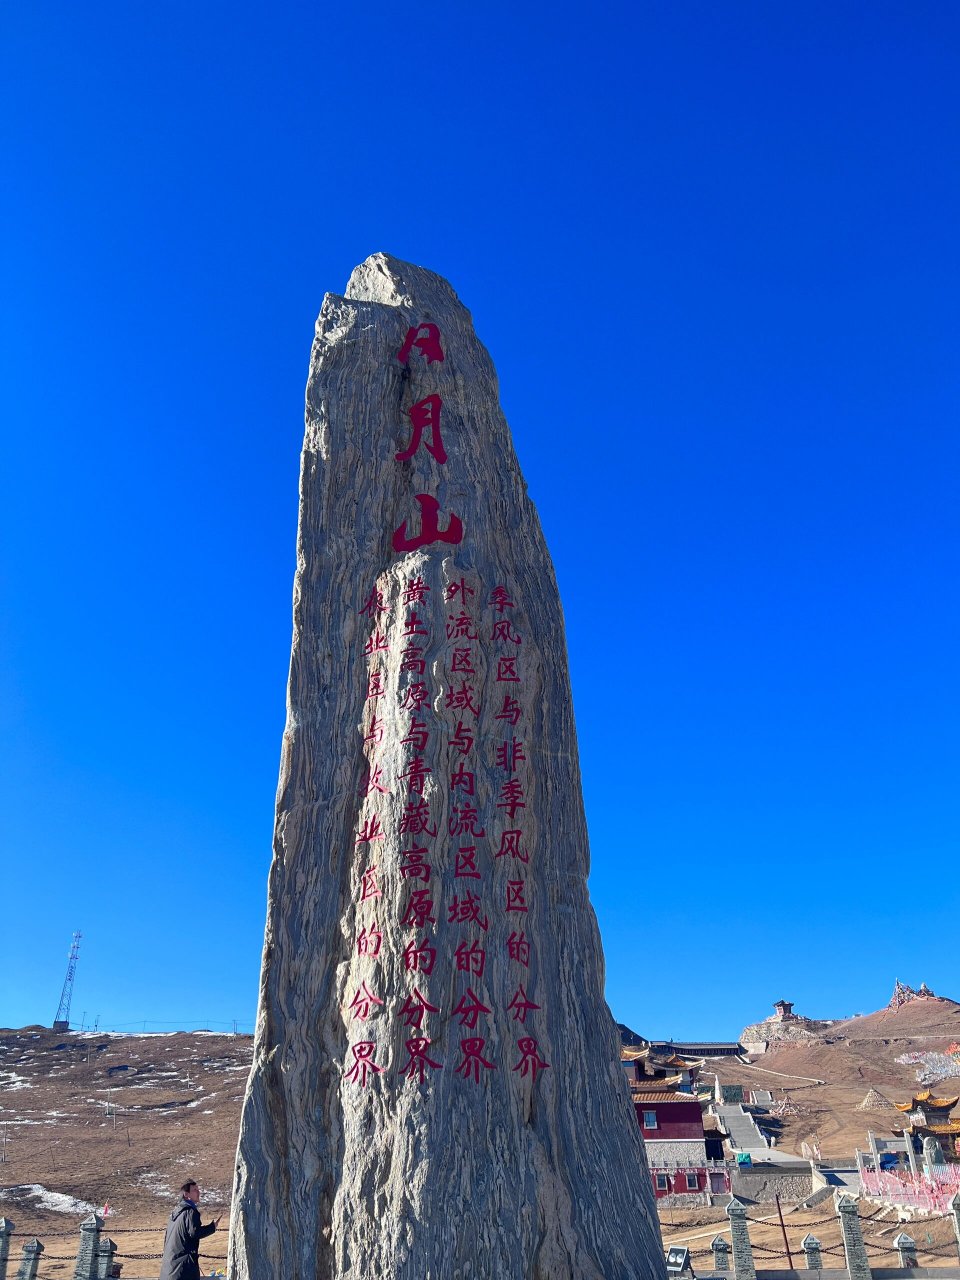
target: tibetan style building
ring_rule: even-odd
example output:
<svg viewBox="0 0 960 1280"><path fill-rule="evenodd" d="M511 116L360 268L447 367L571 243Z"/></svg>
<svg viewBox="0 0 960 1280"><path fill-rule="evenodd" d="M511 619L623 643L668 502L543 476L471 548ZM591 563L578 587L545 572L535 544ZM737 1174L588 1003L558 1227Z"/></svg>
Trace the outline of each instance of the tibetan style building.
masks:
<svg viewBox="0 0 960 1280"><path fill-rule="evenodd" d="M950 1113L960 1100L960 1095L949 1097L935 1097L930 1090L924 1090L913 1095L908 1103L895 1103L896 1110L904 1114L906 1119L903 1131L905 1135L915 1135L921 1138L932 1137L938 1139L944 1149L956 1149L956 1143L960 1135L960 1119L951 1119Z"/></svg>
<svg viewBox="0 0 960 1280"><path fill-rule="evenodd" d="M678 1205L709 1204L711 1196L729 1191L729 1181L721 1149L716 1156L708 1157L701 1104L693 1090L700 1064L687 1062L678 1055L660 1056L645 1050L624 1049L622 1061L643 1138L657 1199Z"/></svg>

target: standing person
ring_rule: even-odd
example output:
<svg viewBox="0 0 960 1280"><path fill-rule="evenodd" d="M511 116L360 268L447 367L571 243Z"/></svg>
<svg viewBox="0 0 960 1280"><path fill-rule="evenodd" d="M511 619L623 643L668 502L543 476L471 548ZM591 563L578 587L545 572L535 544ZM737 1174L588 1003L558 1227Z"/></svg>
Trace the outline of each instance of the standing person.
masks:
<svg viewBox="0 0 960 1280"><path fill-rule="evenodd" d="M171 1214L166 1230L163 1254L159 1280L200 1280L201 1272L198 1259L199 1243L201 1239L214 1233L220 1221L221 1214L207 1225L203 1227L198 1207L201 1193L197 1182L190 1180L181 1186L181 1200Z"/></svg>

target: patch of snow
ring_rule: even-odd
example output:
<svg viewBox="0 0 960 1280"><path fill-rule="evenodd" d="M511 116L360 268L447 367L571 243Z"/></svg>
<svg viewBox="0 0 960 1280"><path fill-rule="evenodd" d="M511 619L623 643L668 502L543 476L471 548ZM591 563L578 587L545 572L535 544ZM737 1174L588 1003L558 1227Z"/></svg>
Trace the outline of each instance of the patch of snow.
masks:
<svg viewBox="0 0 960 1280"><path fill-rule="evenodd" d="M0 1073L0 1089L7 1091L13 1091L28 1088L36 1087L27 1081L26 1077L20 1075L14 1071L1 1070Z"/></svg>
<svg viewBox="0 0 960 1280"><path fill-rule="evenodd" d="M164 1199L172 1199L176 1193L170 1184L155 1172L149 1171L139 1175L136 1179L137 1184L150 1193Z"/></svg>
<svg viewBox="0 0 960 1280"><path fill-rule="evenodd" d="M96 1211L95 1206L86 1202L66 1194L48 1190L40 1184L20 1184L0 1190L0 1199L7 1199L19 1202L34 1201L29 1207L77 1215Z"/></svg>

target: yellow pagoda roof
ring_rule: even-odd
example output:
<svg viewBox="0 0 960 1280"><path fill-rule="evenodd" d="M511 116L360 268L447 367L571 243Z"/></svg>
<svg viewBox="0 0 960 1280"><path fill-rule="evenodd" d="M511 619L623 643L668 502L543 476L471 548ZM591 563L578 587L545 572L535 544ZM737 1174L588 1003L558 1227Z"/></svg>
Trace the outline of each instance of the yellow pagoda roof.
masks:
<svg viewBox="0 0 960 1280"><path fill-rule="evenodd" d="M914 1110L919 1106L924 1104L935 1109L942 1109L951 1110L960 1100L960 1095L949 1098L939 1098L931 1096L931 1090L926 1090L915 1094L910 1103L893 1103L899 1111L906 1113Z"/></svg>

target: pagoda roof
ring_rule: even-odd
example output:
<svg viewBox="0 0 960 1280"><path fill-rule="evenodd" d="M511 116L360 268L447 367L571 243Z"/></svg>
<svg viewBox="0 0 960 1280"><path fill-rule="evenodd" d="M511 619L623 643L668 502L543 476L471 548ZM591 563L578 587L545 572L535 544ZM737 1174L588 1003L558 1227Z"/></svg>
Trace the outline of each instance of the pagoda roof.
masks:
<svg viewBox="0 0 960 1280"><path fill-rule="evenodd" d="M633 1089L638 1092L653 1091L662 1091L678 1084L682 1081L681 1073L672 1076L656 1077L647 1077L641 1080L630 1082Z"/></svg>
<svg viewBox="0 0 960 1280"><path fill-rule="evenodd" d="M919 1106L923 1105L937 1109L951 1110L960 1100L960 1095L949 1098L939 1098L931 1096L931 1090L925 1090L913 1095L910 1103L894 1103L895 1108L904 1113L915 1110Z"/></svg>

